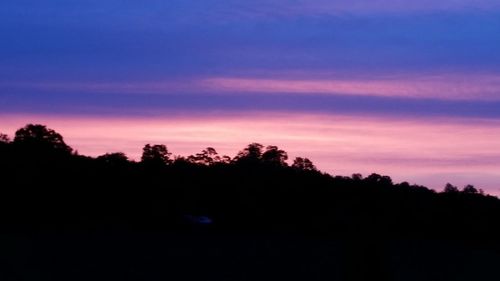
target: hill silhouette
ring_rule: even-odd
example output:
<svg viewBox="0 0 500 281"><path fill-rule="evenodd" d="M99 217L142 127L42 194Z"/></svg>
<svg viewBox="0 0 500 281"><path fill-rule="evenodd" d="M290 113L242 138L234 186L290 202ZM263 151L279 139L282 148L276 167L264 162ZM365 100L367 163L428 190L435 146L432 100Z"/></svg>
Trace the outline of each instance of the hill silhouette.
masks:
<svg viewBox="0 0 500 281"><path fill-rule="evenodd" d="M450 184L440 193L423 186L393 182L389 176L374 174L365 176L354 174L350 177L329 175L318 170L309 159L298 157L289 165L287 153L275 146L251 143L234 157L219 155L214 148L209 147L197 154L185 157L172 155L164 144L145 144L140 162L130 161L124 153L109 153L95 158L81 155L67 145L61 135L43 125L28 124L16 132L13 141L5 135L0 135L0 230L12 240L33 243L55 243L54 249L60 251L65 247L53 241L61 233L72 234L92 233L92 246L110 243L117 236L137 244L137 240L151 239L163 247L185 251L193 260L206 255L205 251L221 251L220 262L227 262L233 257L240 257L246 265L255 261L252 255L230 252L233 246L246 253L248 243L270 243L265 250L276 249L276 258L281 259L270 271L276 270L285 263L295 264L286 258L290 246L282 241L289 239L297 247L295 255L318 255L319 260L328 256L318 242L325 247L349 247L347 254L340 258L339 280L398 279L385 267L387 247L396 247L393 241L404 241L398 247L415 249L416 243L429 250L444 245L431 240L438 237L447 243L459 241L459 246L449 246L448 253L480 244L489 249L497 249L500 235L500 200L470 185L460 189ZM185 280L260 280L288 278L324 280L310 276L312 271L324 272L329 266L308 269L305 275L293 275L270 276L252 275L222 277L219 271L204 275L185 275ZM179 241L176 245L166 244L158 235ZM499 255L488 254L486 259L496 260ZM270 262L273 258L266 254L263 263ZM237 266L232 273L248 270ZM202 266L206 259L195 262L196 266ZM180 255L171 255L169 261L177 259ZM181 268L187 264L176 261ZM441 271L432 269L430 275ZM463 250L469 254L476 250ZM12 266L20 266L15 261Z"/></svg>
<svg viewBox="0 0 500 281"><path fill-rule="evenodd" d="M3 201L0 207L4 222L33 227L61 226L84 226L88 224L147 224L151 227L175 227L196 217L210 218L212 228L250 231L261 230L330 233L353 233L367 230L373 233L428 234L434 235L438 232L448 232L454 235L497 235L499 228L496 223L500 217L500 200L468 185L462 191L449 183L441 194L425 187L406 183L395 183L387 176L372 174L365 177L357 173L349 177L328 175L319 171L308 158L297 157L289 166L287 153L277 147L253 143L244 148L233 158L220 155L211 146L197 154L185 157L172 155L164 144L145 144L140 162L130 161L124 153L109 153L95 158L79 155L65 143L61 135L45 126L29 124L17 131L12 142L4 135L0 144Z"/></svg>

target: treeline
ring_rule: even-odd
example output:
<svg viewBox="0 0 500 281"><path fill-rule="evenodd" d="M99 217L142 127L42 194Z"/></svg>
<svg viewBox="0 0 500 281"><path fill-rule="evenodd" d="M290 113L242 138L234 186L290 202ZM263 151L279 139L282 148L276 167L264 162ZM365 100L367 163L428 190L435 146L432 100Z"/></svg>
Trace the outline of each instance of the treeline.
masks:
<svg viewBox="0 0 500 281"><path fill-rule="evenodd" d="M68 146L60 134L42 125L29 124L15 132L13 140L0 133L0 169L1 173L0 210L1 226L7 229L122 228L177 230L205 228L214 231L265 231L332 234L411 235L449 235L465 237L496 237L500 232L500 201L469 184L461 190L449 183L440 194L424 186L393 182L391 177L375 174L365 177L356 173L350 177L330 175L319 171L308 158L297 157L289 165L287 153L275 146L266 146L256 143L250 144L233 157L218 154L214 148L209 147L192 156L174 156L164 144L145 144L140 162L131 161L124 153L108 153L95 158L81 155Z"/></svg>

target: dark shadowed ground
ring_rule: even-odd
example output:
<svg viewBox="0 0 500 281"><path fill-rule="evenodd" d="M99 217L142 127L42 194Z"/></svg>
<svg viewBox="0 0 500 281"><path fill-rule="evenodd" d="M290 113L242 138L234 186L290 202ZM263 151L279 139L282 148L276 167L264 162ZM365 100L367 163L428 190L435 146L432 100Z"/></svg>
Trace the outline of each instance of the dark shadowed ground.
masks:
<svg viewBox="0 0 500 281"><path fill-rule="evenodd" d="M110 231L104 233L44 233L33 235L1 235L0 280L499 280L500 276L497 267L500 257L499 248L485 243L467 243L436 238L431 240L395 239L371 243L364 239L330 238L270 235L265 237L237 234L225 235L206 233L146 233Z"/></svg>

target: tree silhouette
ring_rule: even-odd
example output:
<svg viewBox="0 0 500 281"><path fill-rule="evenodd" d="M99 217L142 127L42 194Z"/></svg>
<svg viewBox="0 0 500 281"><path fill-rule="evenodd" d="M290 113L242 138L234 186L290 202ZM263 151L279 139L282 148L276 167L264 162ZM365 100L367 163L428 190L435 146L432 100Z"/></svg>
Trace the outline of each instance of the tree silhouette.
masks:
<svg viewBox="0 0 500 281"><path fill-rule="evenodd" d="M462 191L463 193L472 194L477 194L478 192L478 191L474 186L469 184L470 185L466 185L463 189Z"/></svg>
<svg viewBox="0 0 500 281"><path fill-rule="evenodd" d="M110 166L121 166L125 165L129 163L129 159L128 158L124 153L120 152L115 152L117 153L107 153L103 155L97 157L96 160L100 161L100 162Z"/></svg>
<svg viewBox="0 0 500 281"><path fill-rule="evenodd" d="M236 163L254 164L259 163L261 160L262 155L262 151L264 147L262 144L256 143L251 143L245 148L237 154L237 155L234 159Z"/></svg>
<svg viewBox="0 0 500 281"><path fill-rule="evenodd" d="M164 166L169 164L173 161L170 160L171 153L170 153L165 145L154 145L146 144L143 149L143 153L141 159L141 161L143 164L155 166Z"/></svg>
<svg viewBox="0 0 500 281"><path fill-rule="evenodd" d="M371 173L366 179L365 177L365 181L372 185L379 186L389 186L393 185L392 179L388 176L383 176L376 173Z"/></svg>
<svg viewBox="0 0 500 281"><path fill-rule="evenodd" d="M0 143L9 143L10 141L10 137L9 139L8 135L0 133Z"/></svg>
<svg viewBox="0 0 500 281"><path fill-rule="evenodd" d="M309 171L317 171L317 169L311 160L307 159L309 158L296 157L293 162L292 167L293 168L300 170Z"/></svg>
<svg viewBox="0 0 500 281"><path fill-rule="evenodd" d="M277 146L267 146L265 151L262 155L262 160L264 163L279 166L287 166L286 160L288 159L288 155L287 154L284 150L280 150Z"/></svg>
<svg viewBox="0 0 500 281"><path fill-rule="evenodd" d="M459 191L459 189L455 186L450 183L448 183L445 185L444 192L447 193L458 193Z"/></svg>
<svg viewBox="0 0 500 281"><path fill-rule="evenodd" d="M20 145L24 147L43 151L50 150L54 150L60 152L68 153L68 154L72 152L72 148L67 145L64 141L62 136L58 133L51 129L48 129L46 126L37 124L29 124L15 132L15 137L13 143L16 145Z"/></svg>
<svg viewBox="0 0 500 281"><path fill-rule="evenodd" d="M353 179L351 180L358 181L362 181L363 179L363 175L359 173L355 173L353 174L352 174L351 178Z"/></svg>
<svg viewBox="0 0 500 281"><path fill-rule="evenodd" d="M211 147L207 147L206 149L202 150L202 152L195 155L192 155L187 158L187 162L188 161L192 163L204 165L211 165L216 163L220 163L223 159L220 157L215 149Z"/></svg>

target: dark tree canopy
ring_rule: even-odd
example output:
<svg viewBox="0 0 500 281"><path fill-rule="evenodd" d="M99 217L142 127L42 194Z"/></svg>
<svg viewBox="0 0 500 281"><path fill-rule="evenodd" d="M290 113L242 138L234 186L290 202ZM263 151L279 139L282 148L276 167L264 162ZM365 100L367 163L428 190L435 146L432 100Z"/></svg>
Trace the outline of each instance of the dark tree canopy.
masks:
<svg viewBox="0 0 500 281"><path fill-rule="evenodd" d="M141 162L147 165L162 166L167 165L171 162L170 158L171 154L168 150L166 146L161 144L159 145L154 145L146 144L143 149L143 153L141 158Z"/></svg>
<svg viewBox="0 0 500 281"><path fill-rule="evenodd" d="M288 156L286 152L285 151L280 149L276 146L267 146L265 151L262 155L262 161L265 163L278 166L287 166L286 160L288 160Z"/></svg>
<svg viewBox="0 0 500 281"><path fill-rule="evenodd" d="M226 163L230 161L230 158L227 156L219 156L217 152L214 148L210 147L205 148L207 149L202 150L202 152L195 155L190 155L192 156L187 157L187 161L192 163L204 165L212 165L218 163Z"/></svg>
<svg viewBox="0 0 500 281"><path fill-rule="evenodd" d="M462 192L465 193L470 194L474 194L478 193L478 191L474 186L469 184L470 185L466 185L463 189Z"/></svg>
<svg viewBox="0 0 500 281"><path fill-rule="evenodd" d="M372 184L378 186L389 186L393 185L392 179L388 176L383 176L379 174L375 173L371 173L365 180Z"/></svg>
<svg viewBox="0 0 500 281"><path fill-rule="evenodd" d="M445 185L444 192L447 193L458 193L459 191L458 187L455 186L450 183L448 183Z"/></svg>
<svg viewBox="0 0 500 281"><path fill-rule="evenodd" d="M22 146L40 150L55 150L60 152L71 153L73 149L67 145L64 141L62 136L58 133L51 129L50 129L43 125L35 124L29 124L15 132L15 137L13 143L17 145L22 145Z"/></svg>
<svg viewBox="0 0 500 281"><path fill-rule="evenodd" d="M317 169L311 160L307 159L309 158L296 157L291 167L299 170L312 171L317 171Z"/></svg>
<svg viewBox="0 0 500 281"><path fill-rule="evenodd" d="M95 159L107 165L116 166L126 165L129 161L128 157L123 153L121 152L118 152L114 153L107 153L98 157Z"/></svg>
<svg viewBox="0 0 500 281"><path fill-rule="evenodd" d="M351 174L353 175L351 176L354 181L359 181L363 180L363 175L359 173L353 173L355 174Z"/></svg>
<svg viewBox="0 0 500 281"><path fill-rule="evenodd" d="M10 141L10 137L9 139L8 135L0 133L0 143L9 143Z"/></svg>
<svg viewBox="0 0 500 281"><path fill-rule="evenodd" d="M238 154L235 158L235 161L241 163L257 163L261 161L264 146L262 144L256 143L251 143L245 148L241 151Z"/></svg>

